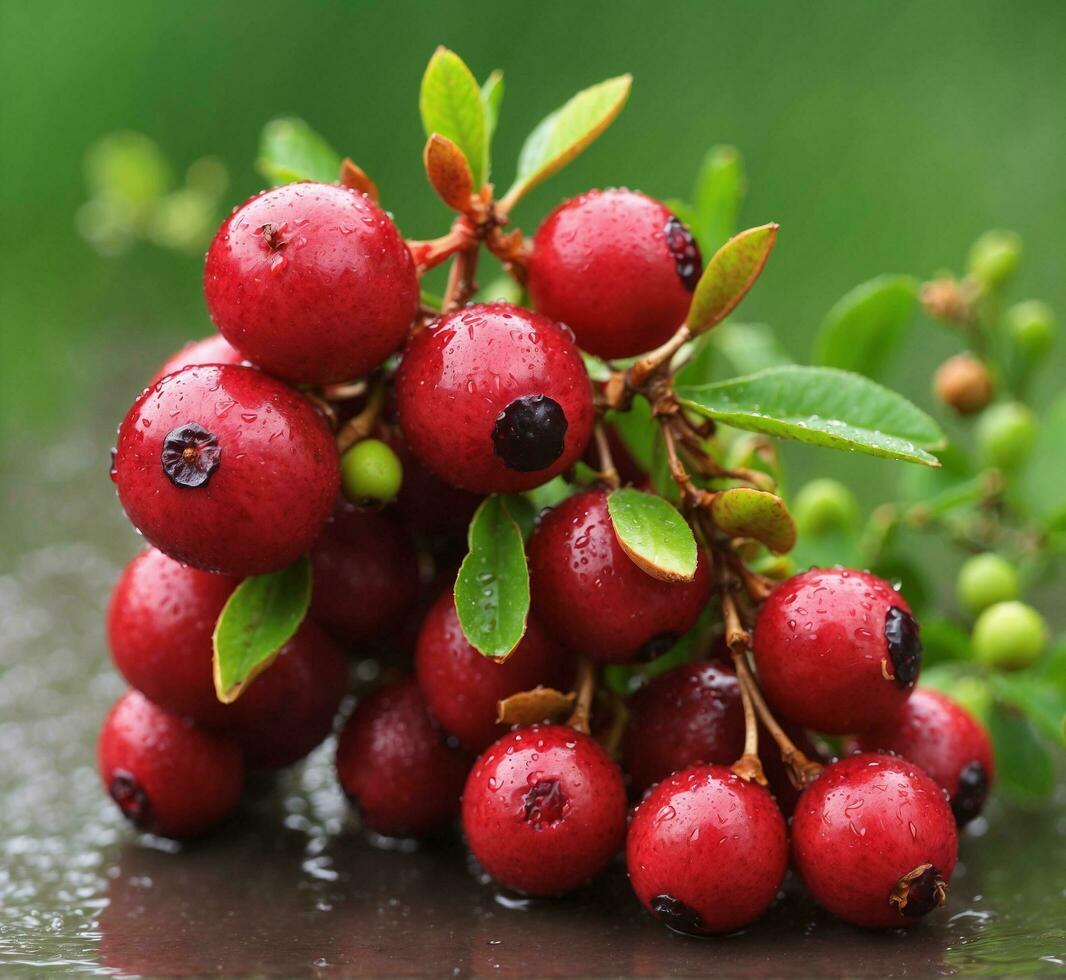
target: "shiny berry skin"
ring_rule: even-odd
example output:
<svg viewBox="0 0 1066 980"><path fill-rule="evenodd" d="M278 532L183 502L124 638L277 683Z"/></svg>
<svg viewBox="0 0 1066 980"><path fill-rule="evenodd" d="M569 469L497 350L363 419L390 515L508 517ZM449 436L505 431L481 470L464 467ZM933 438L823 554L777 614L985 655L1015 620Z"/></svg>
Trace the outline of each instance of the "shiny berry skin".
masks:
<svg viewBox="0 0 1066 980"><path fill-rule="evenodd" d="M699 250L690 232L663 204L643 194L625 189L591 191L563 203L544 220L535 236L529 269L528 288L535 309L571 327L582 349L604 358L623 358L645 352L665 342L684 321L703 266Z"/></svg>
<svg viewBox="0 0 1066 980"><path fill-rule="evenodd" d="M469 523L483 497L457 487L443 480L426 467L410 448L400 433L396 432L389 438L389 443L401 461L404 478L393 506L403 522L417 535L425 537L450 536L461 536L464 542Z"/></svg>
<svg viewBox="0 0 1066 980"><path fill-rule="evenodd" d="M300 182L262 192L241 205L223 222L207 254L203 283L208 310L219 331L253 363L290 382L319 384L349 380L371 371L402 346L417 311L419 288L413 261L402 238L388 215L362 194L333 184Z"/></svg>
<svg viewBox="0 0 1066 980"><path fill-rule="evenodd" d="M738 682L732 668L716 661L682 664L652 679L635 693L629 703L629 719L623 740L624 768L629 775L634 792L640 794L672 774L693 766L710 764L731 765L743 754L745 737L743 709ZM798 793L791 783L777 747L768 732L760 724L759 737L759 755L773 795L786 816L792 812ZM786 726L787 734L809 758L818 754L803 730Z"/></svg>
<svg viewBox="0 0 1066 980"><path fill-rule="evenodd" d="M383 835L399 837L421 837L440 829L458 815L460 796L472 759L449 743L431 717L413 678L380 689L360 703L340 734L336 762L340 786L359 811L365 826Z"/></svg>
<svg viewBox="0 0 1066 980"><path fill-rule="evenodd" d="M887 755L859 754L828 765L802 795L791 822L792 859L812 897L834 914L852 924L873 928L905 927L944 903L957 855L956 822L941 787L912 763Z"/></svg>
<svg viewBox="0 0 1066 980"><path fill-rule="evenodd" d="M393 627L411 611L417 599L419 583L418 559L414 544L407 530L386 512L356 506L341 499L335 508L333 516L311 551L313 587L311 615L339 640L347 644L370 639Z"/></svg>
<svg viewBox="0 0 1066 980"><path fill-rule="evenodd" d="M243 364L245 357L223 337L217 333L200 340L189 342L164 362L153 377L148 386L153 385L164 377L188 367L218 364Z"/></svg>
<svg viewBox="0 0 1066 980"><path fill-rule="evenodd" d="M175 559L202 569L241 577L282 569L306 552L325 524L339 487L338 457L328 425L305 398L283 383L247 366L191 366L147 388L130 409L119 431L113 471L120 499L131 521L151 544Z"/></svg>
<svg viewBox="0 0 1066 980"><path fill-rule="evenodd" d="M534 896L560 895L575 889L603 871L623 844L626 821L626 796L620 771L594 739L564 725L519 728L496 741L480 756L471 771L463 793L462 817L467 843L480 865L498 884Z"/></svg>
<svg viewBox="0 0 1066 980"><path fill-rule="evenodd" d="M946 695L932 689L920 688L915 690L892 723L857 738L857 747L864 751L893 753L917 765L938 783L949 794L952 811L960 828L980 813L994 775L993 748L987 732L971 714Z"/></svg>
<svg viewBox="0 0 1066 980"><path fill-rule="evenodd" d="M513 653L503 663L484 656L468 643L461 629L451 589L440 595L427 614L419 636L415 660L416 677L429 708L442 727L465 748L477 754L506 732L506 728L497 723L497 702L513 694L542 685L560 690L567 690L573 678L573 656L551 641L533 617L528 618L526 634Z"/></svg>
<svg viewBox="0 0 1066 980"><path fill-rule="evenodd" d="M342 698L348 687L348 663L343 651L314 621L306 620L269 667L254 680L240 697L229 706L223 730L239 742L250 766L267 769L281 768L302 759L330 734Z"/></svg>
<svg viewBox="0 0 1066 980"><path fill-rule="evenodd" d="M629 827L626 851L629 879L639 900L653 915L674 931L697 935L728 933L743 928L762 916L775 899L787 869L789 848L784 819L769 791L753 782L747 782L722 765L692 767L662 781L637 807Z"/></svg>
<svg viewBox="0 0 1066 980"><path fill-rule="evenodd" d="M763 693L775 712L796 724L828 734L844 734L869 730L890 720L906 701L917 679L921 661L921 646L917 625L904 598L885 581L869 573L839 568L809 570L784 582L771 593L758 618L754 634L755 663Z"/></svg>
<svg viewBox="0 0 1066 980"><path fill-rule="evenodd" d="M586 449L594 419L591 381L569 332L546 317L506 303L471 305L444 317L417 334L406 349L396 380L399 417L405 438L416 455L440 477L461 488L480 493L523 491L542 484L572 466Z"/></svg>
<svg viewBox="0 0 1066 980"><path fill-rule="evenodd" d="M695 624L712 591L706 556L701 550L694 579L690 582L663 582L645 573L624 553L617 539L607 508L607 491L594 489L570 497L541 518L529 544L532 603L540 622L561 642L597 661L608 663L625 663L640 659L652 659L665 651Z"/></svg>
<svg viewBox="0 0 1066 980"><path fill-rule="evenodd" d="M192 837L204 833L225 818L237 804L243 787L244 769L240 748L230 739L209 732L158 707L137 691L129 691L116 702L102 725L98 746L98 765L103 785L127 818L140 828L171 838Z"/></svg>

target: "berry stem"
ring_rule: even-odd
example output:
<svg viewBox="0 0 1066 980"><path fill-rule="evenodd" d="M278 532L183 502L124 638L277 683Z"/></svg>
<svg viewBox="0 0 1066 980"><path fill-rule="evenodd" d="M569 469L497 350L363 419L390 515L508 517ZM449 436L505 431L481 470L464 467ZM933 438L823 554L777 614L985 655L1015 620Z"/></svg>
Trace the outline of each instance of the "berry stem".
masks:
<svg viewBox="0 0 1066 980"><path fill-rule="evenodd" d="M619 487L620 483L619 475L614 462L605 430L602 422L597 422L594 428L594 436L597 450L600 480L613 489Z"/></svg>
<svg viewBox="0 0 1066 980"><path fill-rule="evenodd" d="M767 780L758 755L758 726L751 693L746 682L741 679L741 672L737 664L743 654L733 652L733 660L736 668L745 722L745 741L743 753L732 767L732 771L746 781L754 781L763 786L767 786Z"/></svg>
<svg viewBox="0 0 1066 980"><path fill-rule="evenodd" d="M336 435L337 450L342 454L354 444L369 436L376 422L384 404L385 388L383 380L378 379L371 386L365 407L345 424Z"/></svg>
<svg viewBox="0 0 1066 980"><path fill-rule="evenodd" d="M586 658L582 658L579 663L577 680L575 684L576 700L574 711L566 723L571 727L585 734L590 734L590 716L592 699L595 691L595 670L591 662Z"/></svg>
<svg viewBox="0 0 1066 980"><path fill-rule="evenodd" d="M687 325L682 325L669 340L658 348L645 355L629 368L628 374L629 382L632 387L637 389L642 388L650 377L669 363L677 352L692 337Z"/></svg>
<svg viewBox="0 0 1066 980"><path fill-rule="evenodd" d="M417 274L420 278L430 269L441 264L454 255L465 252L476 246L477 242L475 230L467 218L461 216L454 221L448 233L436 239L422 241L418 240L408 240L406 244L415 262Z"/></svg>
<svg viewBox="0 0 1066 980"><path fill-rule="evenodd" d="M479 244L476 239L471 247L457 253L451 266L442 305L442 312L447 314L461 307L477 289L475 278L477 263L479 255Z"/></svg>

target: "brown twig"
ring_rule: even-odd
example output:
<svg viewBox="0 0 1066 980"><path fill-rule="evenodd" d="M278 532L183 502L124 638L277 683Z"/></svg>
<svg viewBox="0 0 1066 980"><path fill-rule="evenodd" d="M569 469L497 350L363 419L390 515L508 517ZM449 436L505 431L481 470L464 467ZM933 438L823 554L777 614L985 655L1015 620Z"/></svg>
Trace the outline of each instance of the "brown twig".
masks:
<svg viewBox="0 0 1066 980"><path fill-rule="evenodd" d="M743 753L732 767L732 771L746 781L754 781L763 786L767 786L767 780L758 755L758 725L750 691L745 683L739 682L745 725L745 740ZM739 653L733 653L734 665L743 655ZM737 672L739 679L740 671L738 667Z"/></svg>
<svg viewBox="0 0 1066 980"><path fill-rule="evenodd" d="M687 326L682 325L669 340L658 348L646 354L630 367L628 375L630 385L637 390L644 387L650 377L669 364L673 357L681 347L691 339L691 334Z"/></svg>
<svg viewBox="0 0 1066 980"><path fill-rule="evenodd" d="M384 404L385 387L383 382L379 379L372 385L365 407L355 416L345 423L336 436L337 451L342 454L354 444L368 437L373 429Z"/></svg>
<svg viewBox="0 0 1066 980"><path fill-rule="evenodd" d="M595 670L591 662L586 658L581 658L578 669L578 675L575 687L577 698L573 713L567 722L569 726L585 734L590 734L590 715L592 700L595 690Z"/></svg>
<svg viewBox="0 0 1066 980"><path fill-rule="evenodd" d="M604 426L602 422L597 422L594 428L594 437L596 445L600 480L611 488L617 488L620 484L620 477L615 465Z"/></svg>

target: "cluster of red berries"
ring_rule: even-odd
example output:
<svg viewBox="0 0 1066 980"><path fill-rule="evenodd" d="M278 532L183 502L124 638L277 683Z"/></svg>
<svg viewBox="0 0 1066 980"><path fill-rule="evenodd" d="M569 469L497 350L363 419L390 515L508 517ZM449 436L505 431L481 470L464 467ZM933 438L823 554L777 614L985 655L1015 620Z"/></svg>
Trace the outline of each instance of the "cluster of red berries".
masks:
<svg viewBox="0 0 1066 980"><path fill-rule="evenodd" d="M956 857L956 824L977 814L992 774L991 750L982 728L947 698L914 689L921 659L917 627L902 596L874 576L839 569L807 572L779 585L763 606L754 633L754 660L766 700L800 749L814 755L807 731L855 737L862 752L829 765L801 794L764 728L761 751L769 789L729 768L745 751L743 685L726 659L682 665L646 684L630 700L619 765L597 738L568 724L548 723L509 728L498 721L498 702L541 686L565 691L576 681L578 655L595 664L634 664L656 658L694 626L713 594L709 555L701 553L691 582L661 581L634 564L616 537L603 488L583 489L540 517L528 544L533 609L522 642L502 663L482 656L464 636L452 594L457 538L483 494L527 491L572 468L585 455L596 418L594 391L580 351L621 359L663 344L683 320L701 269L700 253L687 229L660 202L624 189L590 193L558 207L532 240L527 285L535 311L504 303L477 303L434 317L421 308L416 263L389 216L363 194L337 185L299 182L257 195L227 218L207 254L204 292L219 335L178 352L137 399L120 428L112 471L123 507L151 546L128 565L112 597L107 627L115 664L131 686L105 721L98 757L105 788L136 825L175 838L201 834L229 814L240 797L245 767L277 768L302 758L331 732L348 684L347 651L373 652L396 677L360 702L340 732L336 761L339 782L370 830L389 836L424 837L460 818L472 855L499 885L540 897L568 892L600 874L624 847L634 889L643 904L672 928L689 933L724 933L754 922L776 898L790 858L816 899L847 920L870 926L899 926L942 903ZM307 553L314 573L309 615L289 642L233 704L217 700L212 672L212 634L220 612L243 577L278 571ZM388 391L374 429L403 462L403 489L387 506L345 499L332 425L365 408L330 395L371 373ZM409 653L414 672L398 674Z"/></svg>

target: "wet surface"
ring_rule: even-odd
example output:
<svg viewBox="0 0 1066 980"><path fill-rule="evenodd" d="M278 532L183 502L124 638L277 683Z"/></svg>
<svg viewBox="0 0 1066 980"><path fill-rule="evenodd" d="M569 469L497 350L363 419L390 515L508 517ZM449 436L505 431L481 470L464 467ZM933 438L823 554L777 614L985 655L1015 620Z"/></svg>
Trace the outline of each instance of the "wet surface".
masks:
<svg viewBox="0 0 1066 980"><path fill-rule="evenodd" d="M112 582L138 542L125 525L106 476L106 443L85 439L21 455L34 483L5 484L0 609L0 976L35 976L47 970L111 974L188 975L210 974L439 976L618 975L864 976L1066 974L1066 790L1039 813L1008 809L996 800L964 835L948 908L907 933L871 934L840 924L815 908L790 879L783 897L765 920L744 934L714 941L672 935L640 912L618 865L596 886L563 901L530 905L498 895L478 878L455 839L413 852L375 845L360 833L332 776L330 743L275 779L254 782L247 801L217 837L183 847L132 832L100 789L93 763L97 725L123 686L109 665L102 634L103 610Z"/></svg>

